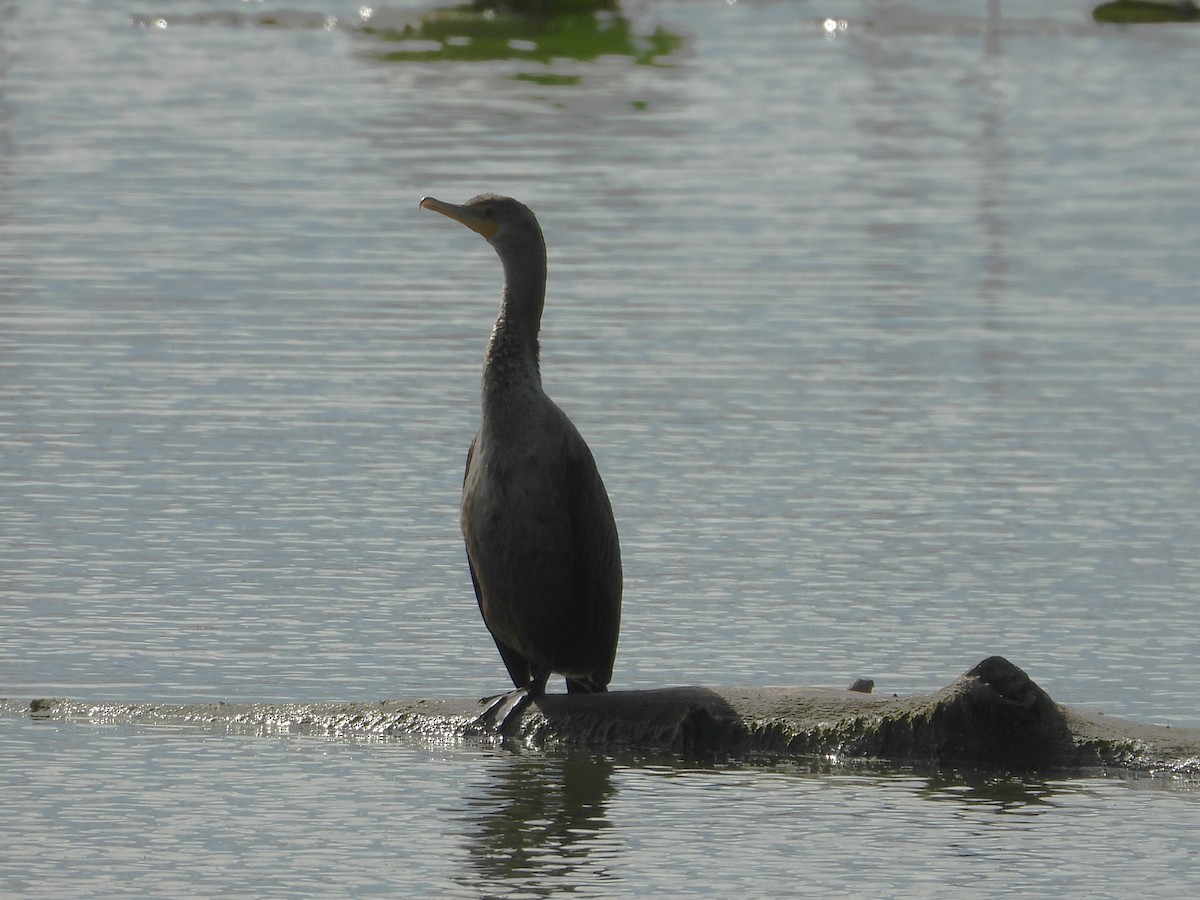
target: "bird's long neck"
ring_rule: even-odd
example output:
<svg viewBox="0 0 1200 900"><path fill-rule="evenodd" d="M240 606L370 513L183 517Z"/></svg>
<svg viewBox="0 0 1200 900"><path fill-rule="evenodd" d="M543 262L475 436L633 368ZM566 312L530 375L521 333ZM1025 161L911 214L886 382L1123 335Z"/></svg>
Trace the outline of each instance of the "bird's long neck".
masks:
<svg viewBox="0 0 1200 900"><path fill-rule="evenodd" d="M486 351L482 386L483 413L486 418L512 408L521 398L541 393L538 336L545 295L546 264L544 246L517 256L501 253L505 274L505 281L499 311Z"/></svg>

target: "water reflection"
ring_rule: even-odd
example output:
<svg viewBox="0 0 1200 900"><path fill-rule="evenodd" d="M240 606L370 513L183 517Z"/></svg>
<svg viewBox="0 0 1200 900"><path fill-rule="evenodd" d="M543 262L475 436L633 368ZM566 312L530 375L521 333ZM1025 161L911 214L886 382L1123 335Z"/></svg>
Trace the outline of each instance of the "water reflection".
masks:
<svg viewBox="0 0 1200 900"><path fill-rule="evenodd" d="M612 0L514 0L504 3L477 2L431 10L416 16L408 9L376 9L364 4L354 16L340 17L320 12L291 9L271 9L249 12L239 8L210 9L195 13L153 11L131 15L130 22L137 28L163 30L174 26L253 27L289 30L341 30L375 39L384 47L373 56L384 61L472 61L523 60L548 64L557 60L592 61L602 57L625 57L640 65L660 65L682 45L682 37L659 26L642 33ZM576 83L577 76L541 73L536 76L524 74L515 77L545 83Z"/></svg>
<svg viewBox="0 0 1200 900"><path fill-rule="evenodd" d="M1058 806L1050 799L1060 790L1048 782L1013 774L992 775L976 772L940 772L928 778L926 786L917 794L925 799L937 802L949 801L954 803L992 805L997 813L1027 812L1036 811L1040 808Z"/></svg>
<svg viewBox="0 0 1200 900"><path fill-rule="evenodd" d="M1001 28L999 0L988 0L985 36L985 53L988 63L981 69L976 87L981 95L979 106L979 123L978 224L984 247L981 270L980 298L987 314L986 327L993 329L1001 292L1008 286L1009 253L1007 227L1004 203L1011 186L1007 164L1008 154L1005 139L1005 113L1007 105L996 71L1002 51L1000 41Z"/></svg>
<svg viewBox="0 0 1200 900"><path fill-rule="evenodd" d="M15 14L11 6L5 5L0 8L0 227L8 228L14 206L9 189L13 161L16 155L12 137L13 132L12 107L7 96L8 73L12 62L12 56L6 39L8 22ZM10 285L15 278L7 263L14 255L7 245L4 250L0 250L0 257L4 262L0 272L0 303L7 303L10 298Z"/></svg>
<svg viewBox="0 0 1200 900"><path fill-rule="evenodd" d="M555 60L591 61L603 56L627 56L638 64L655 65L681 47L682 39L659 26L648 34L638 34L630 20L619 12L615 3L586 1L574 3L513 3L496 8L496 4L473 3L429 12L415 22L391 25L369 20L362 30L392 45L377 56L387 61L425 61L438 60L479 61L515 59L549 63ZM544 74L531 80L568 83L579 80L575 77Z"/></svg>
<svg viewBox="0 0 1200 900"><path fill-rule="evenodd" d="M612 826L606 809L614 793L612 782L614 764L606 758L578 754L521 756L514 754L505 756L489 781L467 797L468 815L464 818L471 870L459 876L462 883L477 891L481 878L486 882L506 882L517 876L530 880L526 886L536 891L542 878L545 893L577 881L595 884L605 877L606 863L596 853L604 844L599 837Z"/></svg>
<svg viewBox="0 0 1200 900"><path fill-rule="evenodd" d="M1118 24L1159 24L1175 22L1193 22L1200 16L1200 11L1192 0L1179 0L1175 3L1168 0L1115 0L1115 2L1102 3L1093 9L1093 17L1098 22Z"/></svg>

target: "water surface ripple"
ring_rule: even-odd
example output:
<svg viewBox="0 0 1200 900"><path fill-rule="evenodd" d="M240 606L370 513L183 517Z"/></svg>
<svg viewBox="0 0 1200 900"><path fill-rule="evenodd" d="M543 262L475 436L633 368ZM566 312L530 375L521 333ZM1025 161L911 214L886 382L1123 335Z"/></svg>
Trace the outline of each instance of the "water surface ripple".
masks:
<svg viewBox="0 0 1200 900"><path fill-rule="evenodd" d="M604 53L532 35L495 40L469 60L465 34L432 43L432 7L418 2L64 2L0 7L0 696L167 702L349 700L494 692L506 679L473 601L456 519L463 458L477 419L478 370L499 287L499 266L483 242L416 209L423 194L461 200L486 188L519 196L537 210L549 240L551 279L541 354L546 385L588 438L610 489L622 537L628 588L614 686L844 684L862 674L889 692L931 690L993 653L1008 656L1059 700L1149 722L1197 727L1200 563L1200 320L1194 151L1200 116L1189 82L1200 32L1190 27L1101 28L1084 2L899 3L631 2L587 26ZM823 894L1085 893L1107 897L1195 883L1195 794L1114 780L1037 784L720 767L704 769L418 746L39 724L4 718L0 893L371 893L506 894L786 893L802 883Z"/></svg>

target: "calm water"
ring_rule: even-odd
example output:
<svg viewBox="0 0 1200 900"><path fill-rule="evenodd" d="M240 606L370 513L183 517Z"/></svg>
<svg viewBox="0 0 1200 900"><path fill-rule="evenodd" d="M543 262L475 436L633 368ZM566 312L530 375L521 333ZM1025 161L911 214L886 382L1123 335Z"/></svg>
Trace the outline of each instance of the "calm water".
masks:
<svg viewBox="0 0 1200 900"><path fill-rule="evenodd" d="M416 206L425 193L456 201L488 188L522 197L538 212L549 240L551 283L542 343L545 384L590 440L613 497L625 553L626 605L614 686L844 684L862 674L897 692L937 688L991 653L1008 655L1059 700L1145 721L1198 726L1200 608L1200 184L1194 176L1200 114L1191 85L1200 29L1097 27L1086 2L977 4L641 2L600 23L582 46L554 34L450 41L439 58L422 4L183 2L64 3L0 6L0 695L167 701L358 699L487 693L506 679L475 608L457 529L457 490L476 415L479 364L499 289L500 267L482 240ZM400 893L775 894L802 886L830 895L1076 890L1112 897L1200 883L1193 859L1200 814L1194 786L1122 779L1054 782L778 768L689 769L663 761L524 755L468 748L37 723L0 718L1 893ZM401 43L385 36L424 20L427 31Z"/></svg>
<svg viewBox="0 0 1200 900"><path fill-rule="evenodd" d="M694 768L663 762L502 752L381 743L52 725L14 728L4 719L0 799L5 845L0 885L7 896L309 896L548 896L569 892L592 897L699 896L1016 896L1171 897L1196 884L1195 839L1200 823L1200 794L1147 779L1031 781L806 769Z"/></svg>

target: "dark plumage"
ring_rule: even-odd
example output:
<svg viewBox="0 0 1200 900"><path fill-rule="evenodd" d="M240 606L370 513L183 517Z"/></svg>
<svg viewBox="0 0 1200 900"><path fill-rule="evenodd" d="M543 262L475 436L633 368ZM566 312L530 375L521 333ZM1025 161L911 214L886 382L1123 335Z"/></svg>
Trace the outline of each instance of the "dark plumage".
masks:
<svg viewBox="0 0 1200 900"><path fill-rule="evenodd" d="M568 691L605 691L611 677L618 636L622 587L619 543L610 503L590 450L570 420L543 391L538 362L538 338L546 285L546 253L542 232L531 210L514 199L484 194L458 206L425 197L420 205L464 224L486 238L503 262L505 280L499 311L486 351L482 382L481 424L468 453L462 496L461 523L478 604L515 686L526 700L542 694L551 672L565 676Z"/></svg>

